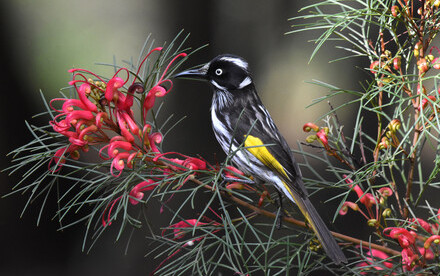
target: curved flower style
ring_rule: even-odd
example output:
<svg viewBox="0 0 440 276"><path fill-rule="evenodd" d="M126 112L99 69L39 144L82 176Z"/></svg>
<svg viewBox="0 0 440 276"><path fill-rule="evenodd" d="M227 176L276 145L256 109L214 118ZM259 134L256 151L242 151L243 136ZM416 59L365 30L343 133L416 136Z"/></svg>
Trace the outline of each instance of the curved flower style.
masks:
<svg viewBox="0 0 440 276"><path fill-rule="evenodd" d="M84 69L73 69L69 70L73 75L73 79L69 84L73 86L78 98L59 98L52 100L50 104L54 111L58 113L50 123L54 130L68 138L70 144L57 150L49 165L49 169L54 172L58 172L66 161L65 157L69 156L75 159L80 158L79 149L87 153L89 146L101 146L99 156L106 160L111 159L110 173L118 178L126 167L132 169L135 163L146 155L154 155L161 152L156 145L162 141L162 136L159 132L152 133L150 125L145 123L147 112L153 107L155 97L161 97L165 95L171 90L172 82L165 77L172 64L180 57L185 57L186 53L181 53L175 56L169 63L156 84L146 94L144 84L137 82L140 69L147 58L154 52L163 50L159 47L150 51L142 61L130 85L125 89L129 79L130 73L127 68L120 68L109 80L105 80L96 74ZM136 121L132 108L135 93L140 94L144 97L142 125ZM63 102L61 110L53 107L54 102ZM166 89L162 85L169 82L170 88ZM107 156L103 156L104 149L107 149ZM127 76L123 78L119 76L125 72Z"/></svg>

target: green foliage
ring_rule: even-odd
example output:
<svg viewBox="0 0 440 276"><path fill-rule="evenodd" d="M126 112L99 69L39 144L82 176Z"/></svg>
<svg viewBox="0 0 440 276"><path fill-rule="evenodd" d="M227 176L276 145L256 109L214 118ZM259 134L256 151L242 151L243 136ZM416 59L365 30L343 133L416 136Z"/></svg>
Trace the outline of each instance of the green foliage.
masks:
<svg viewBox="0 0 440 276"><path fill-rule="evenodd" d="M41 221L44 207L49 196L56 196L59 207L55 217L60 223L61 230L77 223L85 226L84 250L90 248L109 227L118 228L117 241L130 229L145 227L162 228L160 233L150 229L148 256L158 262L154 274L167 275L195 274L208 275L221 271L230 274L244 275L251 274L282 275L294 272L305 275L324 270L340 275L423 273L438 274L439 214L435 203L430 204L428 194L437 193L440 149L439 142L438 65L439 52L431 46L438 31L439 1L326 1L314 2L301 10L301 15L292 19L295 25L292 32L311 31L319 33L310 59L329 41L345 53L340 59L355 58L369 64L362 91L350 91L319 81L312 82L328 89L330 93L316 100L313 104L331 100L340 95L349 95L351 100L322 114L323 128L311 123L303 129L311 133L306 143L299 143L297 153L303 157L302 167L308 170L306 184L311 192L336 187L342 192L330 199L340 202L340 216L353 211L366 220L359 228L369 227L371 236L361 241L355 232L351 235L334 234L344 246L351 263L336 266L328 261L304 222L294 219L298 216L286 212L281 230L276 229L277 204L269 186L250 184L250 179L229 165L230 156L220 165L209 164L203 158L162 151L161 142L177 122L171 116L162 123L156 117L163 111L151 98L166 96L173 84L169 78L185 59L173 63L175 57L181 57L186 38L177 38L161 51L143 61L145 55L153 50L153 43L148 39L137 62L128 62L124 68L110 63L115 70L114 77L102 77L83 70L72 77L90 88L85 100L79 96L81 88L70 86L61 90L63 102L77 103L74 109L55 110L44 100L47 111L37 115L52 119L52 125L40 126L26 123L35 140L11 152L13 163L7 170L11 173L22 172L22 179L10 194L27 193L30 197L24 209L40 197L42 202L37 224ZM340 109L356 106L353 132L348 131L336 114ZM166 225L159 225L152 213L165 217L160 209L142 213L157 200L164 211L172 216ZM89 111L83 103L89 101L98 108L83 119L84 126L71 118L74 111ZM134 105L127 104L131 89L139 88L136 83L140 83L143 91L133 97ZM317 162L333 174L333 179L326 179L316 167ZM121 72L127 72L123 87L115 85ZM96 127L77 141L77 134L87 127ZM136 127L120 120L121 116L131 117ZM67 131L57 129L64 120L68 121Z"/></svg>
<svg viewBox="0 0 440 276"><path fill-rule="evenodd" d="M329 42L348 53L339 59L354 58L358 61L368 60L370 67L364 69L370 76L362 83L363 91L347 91L322 82L313 82L328 89L331 93L314 102L330 101L335 97L345 94L350 96L350 101L335 108L331 107L329 112L323 115L328 142L322 141L315 135L310 136L309 141L318 140L323 146L324 154L332 157L321 159L341 183L347 182L350 188L333 199L340 201L341 212L350 209L348 200L354 189L358 194L357 206L371 226L372 240L397 250L388 268L368 261L371 256L364 256L366 266L355 265L357 272L369 271L377 275L389 275L394 272L438 273L438 246L425 244L425 248L435 255L429 257L416 247L423 247L423 241L438 234L439 219L436 215L438 207L429 203L432 194L438 193L439 128L438 71L438 49L434 45L434 39L438 32L439 1L320 1L301 9L306 14L291 19L297 21L304 20L308 23L294 25L292 33L304 31L320 31L311 58L315 57L317 51ZM343 126L336 114L338 110L353 105L356 111L353 133ZM412 230L417 239L409 247L401 244L402 230ZM389 188L393 196L382 196L379 191ZM426 230L413 221L427 220ZM368 206L367 196L371 195L374 206ZM388 226L396 230L390 235ZM380 260L385 257L373 254ZM386 210L386 215L381 214Z"/></svg>

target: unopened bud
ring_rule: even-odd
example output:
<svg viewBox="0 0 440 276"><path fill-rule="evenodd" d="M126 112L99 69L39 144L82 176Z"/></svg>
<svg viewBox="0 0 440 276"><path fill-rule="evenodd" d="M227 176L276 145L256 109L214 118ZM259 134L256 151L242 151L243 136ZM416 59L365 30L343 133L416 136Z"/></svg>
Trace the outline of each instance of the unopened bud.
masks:
<svg viewBox="0 0 440 276"><path fill-rule="evenodd" d="M428 71L428 63L426 59L424 58L422 58L418 60L417 63L418 68L421 73L424 73Z"/></svg>
<svg viewBox="0 0 440 276"><path fill-rule="evenodd" d="M419 41L414 47L414 56L417 57L420 55L420 50L422 50L423 46L421 42Z"/></svg>
<svg viewBox="0 0 440 276"><path fill-rule="evenodd" d="M393 17L397 17L400 13L400 10L398 6L395 5L391 7L391 12L393 16Z"/></svg>
<svg viewBox="0 0 440 276"><path fill-rule="evenodd" d="M439 70L440 68L440 59L438 58L434 58L432 62L432 67L437 70Z"/></svg>
<svg viewBox="0 0 440 276"><path fill-rule="evenodd" d="M368 226L373 227L377 226L378 222L376 219L369 219L367 223L368 223Z"/></svg>
<svg viewBox="0 0 440 276"><path fill-rule="evenodd" d="M395 70L399 70L401 66L401 58L399 55L397 58L396 56L393 60L393 66Z"/></svg>
<svg viewBox="0 0 440 276"><path fill-rule="evenodd" d="M380 144L379 145L379 149L386 149L390 146L390 142L388 138L387 137L383 137L381 140Z"/></svg>
<svg viewBox="0 0 440 276"><path fill-rule="evenodd" d="M373 61L370 65L370 71L374 74L376 74L378 69L379 69L379 61Z"/></svg>
<svg viewBox="0 0 440 276"><path fill-rule="evenodd" d="M305 125L304 123L303 130L305 132L310 132L312 130L316 132L319 131L319 127L316 124L312 123L306 123Z"/></svg>
<svg viewBox="0 0 440 276"><path fill-rule="evenodd" d="M315 135L310 135L306 137L306 141L307 143L311 143L318 139L319 138Z"/></svg>
<svg viewBox="0 0 440 276"><path fill-rule="evenodd" d="M401 126L401 121L398 119L394 119L389 123L388 127L391 132L395 133Z"/></svg>
<svg viewBox="0 0 440 276"><path fill-rule="evenodd" d="M382 213L382 216L385 217L390 217L392 214L392 210L390 208L386 208Z"/></svg>

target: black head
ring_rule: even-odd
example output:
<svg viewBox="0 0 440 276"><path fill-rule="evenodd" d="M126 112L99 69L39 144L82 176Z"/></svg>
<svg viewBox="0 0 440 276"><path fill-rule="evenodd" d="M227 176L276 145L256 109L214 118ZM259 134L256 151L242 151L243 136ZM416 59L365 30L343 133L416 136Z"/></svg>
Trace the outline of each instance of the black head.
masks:
<svg viewBox="0 0 440 276"><path fill-rule="evenodd" d="M242 57L226 54L224 55L220 55L216 57L211 61L202 67L198 69L184 71L174 76L178 78L181 77L194 78L207 80L218 89L223 90L232 90L241 89L251 84L252 82L247 62Z"/></svg>

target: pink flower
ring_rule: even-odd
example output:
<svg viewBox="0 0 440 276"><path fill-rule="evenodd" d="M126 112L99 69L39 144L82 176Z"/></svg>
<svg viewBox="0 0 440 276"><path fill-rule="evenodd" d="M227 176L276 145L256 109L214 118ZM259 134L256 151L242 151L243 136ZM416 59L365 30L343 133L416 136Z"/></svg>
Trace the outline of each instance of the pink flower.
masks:
<svg viewBox="0 0 440 276"><path fill-rule="evenodd" d="M407 248L415 244L415 237L407 230L403 228L395 227L389 227L383 230L384 235L398 240L399 243L402 248Z"/></svg>
<svg viewBox="0 0 440 276"><path fill-rule="evenodd" d="M328 149L330 148L328 142L327 132L326 132L325 128L323 128L319 130L316 134L316 135L321 143L322 143L325 148Z"/></svg>
<svg viewBox="0 0 440 276"><path fill-rule="evenodd" d="M129 142L121 140L115 140L111 142L110 141L108 148L108 154L110 158L113 158L118 155L119 151L118 149L122 149L126 151L131 151L133 148L132 144Z"/></svg>
<svg viewBox="0 0 440 276"><path fill-rule="evenodd" d="M411 271L416 267L416 263L418 259L418 255L413 253L412 249L408 248L404 248L401 253L402 259L402 263L407 271Z"/></svg>
<svg viewBox="0 0 440 276"><path fill-rule="evenodd" d="M339 212L340 215L346 215L348 211L348 208L350 208L355 211L359 211L359 206L355 203L347 201L345 201L342 206Z"/></svg>
<svg viewBox="0 0 440 276"><path fill-rule="evenodd" d="M314 132L318 132L319 131L319 127L316 124L312 123L309 122L309 123L304 124L303 129L304 132L310 132L312 129Z"/></svg>
<svg viewBox="0 0 440 276"><path fill-rule="evenodd" d="M105 97L109 102L113 100L114 97L117 90L118 89L122 87L125 83L125 82L122 78L118 77L114 77L107 82L107 84L105 92Z"/></svg>
<svg viewBox="0 0 440 276"><path fill-rule="evenodd" d="M390 262L382 261L389 258L389 256L385 253L379 250L373 249L369 250L371 251L366 252L365 256L369 256L371 257L366 257L367 261L365 262L360 263L355 266L360 267L368 267L367 270L375 270L379 271L384 270L384 268L380 266L376 266L370 267L375 263L379 262L388 268L392 268L394 265ZM365 272L361 272L362 275L367 275L367 273Z"/></svg>
<svg viewBox="0 0 440 276"><path fill-rule="evenodd" d="M208 167L207 166L205 161L198 158L192 157L187 156L176 152L170 152L166 153L163 153L156 156L156 157L152 160L156 162L160 159L164 160L165 161L170 161L177 164L190 170L204 170ZM164 158L165 155L169 155L170 154L174 154L179 155L186 158L183 160L175 158L173 159ZM174 166L170 164L174 169L178 170L182 170L182 168L178 166Z"/></svg>
<svg viewBox="0 0 440 276"><path fill-rule="evenodd" d="M70 146L63 147L57 150L56 152L50 161L48 165L49 171L54 172L52 173L59 171L63 165L66 161L65 157L64 156L68 154L74 159L78 159L79 158L79 154L77 151L79 147L74 145L70 145ZM52 164L55 163L55 166L52 170Z"/></svg>
<svg viewBox="0 0 440 276"><path fill-rule="evenodd" d="M367 208L371 208L373 204L374 206L376 203L374 196L370 193L364 193L361 188L357 185L352 185L353 181L350 179L345 175L343 176L346 178L345 180L349 185L350 188L354 188L353 189L357 194L359 198L361 203L365 205Z"/></svg>
<svg viewBox="0 0 440 276"><path fill-rule="evenodd" d="M134 187L133 188L130 192L129 194L130 196L129 200L132 205L136 205L140 202L139 201L143 199L144 195L143 191L149 191L154 189L157 185L154 181L150 179L151 180L143 181L141 182Z"/></svg>
<svg viewBox="0 0 440 276"><path fill-rule="evenodd" d="M371 73L376 74L379 68L379 61L373 61L370 65L370 69Z"/></svg>
<svg viewBox="0 0 440 276"><path fill-rule="evenodd" d="M420 107L419 105L419 110L425 109L428 104L430 104L432 107L432 102L436 102L437 100L435 96L430 95L430 96L426 97L428 98L423 98Z"/></svg>
<svg viewBox="0 0 440 276"><path fill-rule="evenodd" d="M393 193L393 191L388 187L383 187L379 189L379 193L381 196L386 198L392 195Z"/></svg>
<svg viewBox="0 0 440 276"><path fill-rule="evenodd" d="M440 242L440 235L433 235L431 236L426 240L424 244L424 248L427 249L431 246L432 242L436 243L434 244L439 244Z"/></svg>
<svg viewBox="0 0 440 276"><path fill-rule="evenodd" d="M169 226L167 229L163 230L162 235L164 235L164 232L168 229L172 229L174 234L174 239L178 239L183 238L183 237L185 233L183 230L187 228L191 228L195 226L205 225L208 223L205 223L201 222L196 219L190 219L188 220L184 220Z"/></svg>
<svg viewBox="0 0 440 276"><path fill-rule="evenodd" d="M427 232L431 234L432 234L432 229L430 224L424 220L420 218L412 218L408 219L409 222L413 222L413 223L418 226L419 225Z"/></svg>

